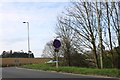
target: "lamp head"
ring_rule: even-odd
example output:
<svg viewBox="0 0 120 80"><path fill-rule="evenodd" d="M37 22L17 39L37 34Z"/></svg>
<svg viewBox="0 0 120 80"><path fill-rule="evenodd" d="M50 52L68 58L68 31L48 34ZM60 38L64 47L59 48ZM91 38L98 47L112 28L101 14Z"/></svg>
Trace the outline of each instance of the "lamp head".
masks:
<svg viewBox="0 0 120 80"><path fill-rule="evenodd" d="M27 22L22 22L25 23Z"/></svg>

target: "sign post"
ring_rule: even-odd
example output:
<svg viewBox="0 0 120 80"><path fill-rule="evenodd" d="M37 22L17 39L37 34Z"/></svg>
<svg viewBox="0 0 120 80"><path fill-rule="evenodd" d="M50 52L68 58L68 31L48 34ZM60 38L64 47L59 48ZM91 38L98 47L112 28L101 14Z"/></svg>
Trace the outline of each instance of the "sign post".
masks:
<svg viewBox="0 0 120 80"><path fill-rule="evenodd" d="M61 45L61 42L57 39L55 39L53 43L53 46L56 48L54 50L56 54L56 68L58 68L58 55L59 49Z"/></svg>

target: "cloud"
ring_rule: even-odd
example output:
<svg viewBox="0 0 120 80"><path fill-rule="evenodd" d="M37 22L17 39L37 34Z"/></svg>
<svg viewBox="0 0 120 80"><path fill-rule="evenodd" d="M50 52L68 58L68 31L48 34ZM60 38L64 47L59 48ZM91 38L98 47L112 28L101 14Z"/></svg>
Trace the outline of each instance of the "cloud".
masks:
<svg viewBox="0 0 120 80"><path fill-rule="evenodd" d="M13 3L9 2L11 3L7 2L9 3L3 3L1 8L0 6L0 17L2 18L0 24L1 25L0 28L1 31L0 32L1 33L0 36L0 52L2 53L3 50L11 50L15 51L20 50L18 51L22 50L27 52L27 25L22 23L24 21L28 21L30 25L30 37L31 49L35 55L35 57L40 57L40 56L45 45L48 42L56 36L54 30L56 22L56 18L59 13L64 9L64 6L68 3L29 3L31 2L25 3L19 3L15 4L13 1Z"/></svg>
<svg viewBox="0 0 120 80"><path fill-rule="evenodd" d="M70 0L1 0L1 2L68 2Z"/></svg>
<svg viewBox="0 0 120 80"><path fill-rule="evenodd" d="M74 2L79 2L81 0L0 0L0 2L71 2L69 1ZM113 0L97 0L97 2L113 2ZM96 0L82 0L82 2L96 2ZM119 2L119 0L114 0L115 2Z"/></svg>

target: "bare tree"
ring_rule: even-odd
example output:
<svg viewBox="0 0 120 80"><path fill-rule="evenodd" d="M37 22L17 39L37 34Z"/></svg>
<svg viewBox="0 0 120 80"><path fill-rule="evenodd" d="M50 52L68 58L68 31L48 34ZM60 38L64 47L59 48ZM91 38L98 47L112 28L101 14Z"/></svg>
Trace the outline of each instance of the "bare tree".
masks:
<svg viewBox="0 0 120 80"><path fill-rule="evenodd" d="M120 20L119 18L120 16L120 12L119 11L120 7L120 3L118 2L113 2L112 4L111 17L112 15L113 26L117 36L118 42L118 46L120 46L120 22L119 24Z"/></svg>
<svg viewBox="0 0 120 80"><path fill-rule="evenodd" d="M100 3L96 2L96 11L97 19L98 29L99 43L100 47L99 45L100 49L100 58L101 68L103 68L103 44L102 31L103 27L102 29L101 20L102 14L101 1ZM99 7L98 5L99 3Z"/></svg>
<svg viewBox="0 0 120 80"><path fill-rule="evenodd" d="M58 20L57 21L59 22L57 23L57 29L56 29L57 31L56 31L56 34L61 38L61 42L62 42L62 49L64 53L64 55L63 55L65 59L65 61L67 63L68 66L71 66L71 59L70 59L71 58L71 53L72 53L71 47L72 48L72 41L73 41L74 34L71 28L69 27L70 26L70 20L69 21L65 20L66 18L63 17L58 17ZM66 24L63 23L66 23ZM66 24L68 24L66 25Z"/></svg>
<svg viewBox="0 0 120 80"><path fill-rule="evenodd" d="M88 46L93 51L94 55L95 63L96 63L96 67L99 67L98 56L96 50L96 37L97 35L96 28L97 30L96 25L96 19L94 17L95 14L91 13L94 12L93 7L92 9L93 5L92 7L91 3L85 2L76 2L72 4L75 6L70 9L72 10L68 10L69 16L73 18L72 24L74 25L70 26L70 28L76 32L79 36L79 40L80 38L83 42L82 41L82 46L83 44L85 49L86 47L84 46Z"/></svg>
<svg viewBox="0 0 120 80"><path fill-rule="evenodd" d="M108 37L105 37L109 39L108 43L109 41L108 45L110 49L111 56L112 62L112 67L116 67L114 66L115 64L115 55L117 54L114 54L113 49L113 47L116 47L116 45L120 46L119 41L120 41L119 37L120 39L119 35L120 37L120 27L119 20L120 22L119 17L119 11L118 2L106 2L104 6L105 6L105 10L106 10L104 14L105 20L104 18L105 23L108 23L105 25L108 30ZM115 33L113 33L114 30ZM115 42L113 42L114 39ZM115 35L116 32L116 37Z"/></svg>
<svg viewBox="0 0 120 80"><path fill-rule="evenodd" d="M44 53L40 56L50 58L55 58L56 56L54 51L53 42L54 41L51 41L47 43L46 44L44 48L43 52Z"/></svg>
<svg viewBox="0 0 120 80"><path fill-rule="evenodd" d="M114 59L113 50L112 41L111 32L111 28L110 24L112 23L110 20L110 12L109 8L110 10L109 5L111 3L106 2L106 10L107 14L106 19L107 17L107 24L108 28L107 26L108 30L109 39L110 47L110 51L112 58L112 67L114 67Z"/></svg>
<svg viewBox="0 0 120 80"><path fill-rule="evenodd" d="M62 47L64 51L64 56L67 56L68 63L70 66L70 53L72 52L71 49L73 48L77 50L79 52L83 52L83 53L88 50L91 50L94 55L94 61L96 65L97 68L101 67L102 69L103 67L103 53L105 48L109 49L111 54L112 65L114 65L114 55L115 55L112 50L113 50L114 45L113 44L113 39L114 41L113 34L114 36L113 30L113 28L116 33L118 41L118 44L120 47L120 25L119 21L120 21L118 13L118 3L112 2L81 2L77 1L79 2L71 2L74 4L71 6L69 6L69 9L68 7L65 13L64 11L64 16L58 18L57 31L58 29L57 33L60 37L63 45ZM97 48L98 44L100 48L100 53L97 53ZM99 66L99 54L100 56L100 60L101 66ZM109 36L102 36L104 35L108 34L107 35ZM106 38L109 41L105 41ZM104 48L103 44L106 44ZM117 41L117 40L114 42L115 44Z"/></svg>

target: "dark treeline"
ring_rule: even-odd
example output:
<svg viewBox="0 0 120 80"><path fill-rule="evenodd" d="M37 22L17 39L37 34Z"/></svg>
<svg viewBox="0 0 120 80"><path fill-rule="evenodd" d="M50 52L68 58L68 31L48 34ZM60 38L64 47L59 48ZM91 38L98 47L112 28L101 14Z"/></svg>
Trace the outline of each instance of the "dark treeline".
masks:
<svg viewBox="0 0 120 80"><path fill-rule="evenodd" d="M12 50L8 51L3 51L3 53L1 55L2 58L34 58L34 54L32 52L29 54L25 52L21 51L22 52L12 52Z"/></svg>

